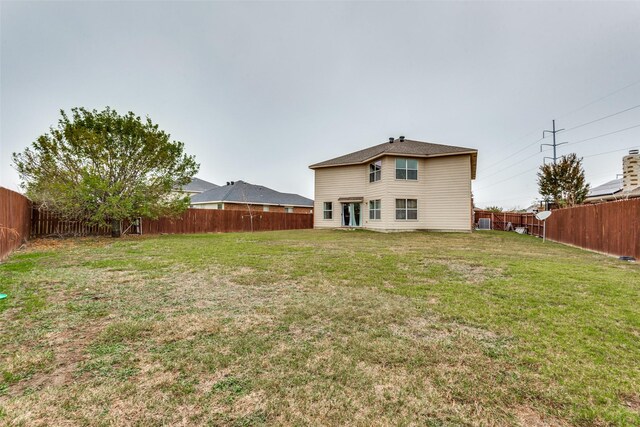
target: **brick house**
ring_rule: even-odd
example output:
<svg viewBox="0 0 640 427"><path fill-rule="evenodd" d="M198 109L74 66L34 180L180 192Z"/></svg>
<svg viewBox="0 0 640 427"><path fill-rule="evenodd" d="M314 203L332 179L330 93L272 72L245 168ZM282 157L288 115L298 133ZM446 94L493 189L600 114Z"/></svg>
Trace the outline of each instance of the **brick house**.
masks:
<svg viewBox="0 0 640 427"><path fill-rule="evenodd" d="M205 209L239 210L248 211L249 209L259 211L297 213L304 213L308 214L313 212L313 200L304 197L297 194L279 192L264 186L251 184L243 181L232 181L223 186L217 187L192 196L190 208Z"/></svg>

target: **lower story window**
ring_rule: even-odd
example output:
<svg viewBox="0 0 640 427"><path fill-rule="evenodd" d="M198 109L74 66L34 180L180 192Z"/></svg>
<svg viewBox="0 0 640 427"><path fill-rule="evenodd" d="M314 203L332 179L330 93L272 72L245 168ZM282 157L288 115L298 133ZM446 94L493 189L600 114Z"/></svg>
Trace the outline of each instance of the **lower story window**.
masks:
<svg viewBox="0 0 640 427"><path fill-rule="evenodd" d="M323 218L326 220L331 220L332 218L332 213L333 211L332 206L332 202L324 202L323 205Z"/></svg>
<svg viewBox="0 0 640 427"><path fill-rule="evenodd" d="M269 212L270 208L269 206L263 205L263 211L265 212Z"/></svg>
<svg viewBox="0 0 640 427"><path fill-rule="evenodd" d="M417 220L417 199L396 199L396 220Z"/></svg>
<svg viewBox="0 0 640 427"><path fill-rule="evenodd" d="M370 200L369 203L369 219L372 220L380 220L381 218L381 200Z"/></svg>
<svg viewBox="0 0 640 427"><path fill-rule="evenodd" d="M293 207L286 207L284 208L285 212L286 213L293 213L294 209Z"/></svg>

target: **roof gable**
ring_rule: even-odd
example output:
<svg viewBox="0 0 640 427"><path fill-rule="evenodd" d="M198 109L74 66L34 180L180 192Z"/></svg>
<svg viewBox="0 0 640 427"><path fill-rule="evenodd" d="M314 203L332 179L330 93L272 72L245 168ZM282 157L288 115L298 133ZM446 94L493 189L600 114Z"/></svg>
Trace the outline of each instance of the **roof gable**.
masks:
<svg viewBox="0 0 640 427"><path fill-rule="evenodd" d="M403 140L395 139L395 140L387 142L331 159L318 163L310 165L309 168L314 169L328 167L362 164L386 155L401 155L411 157L434 157L467 154L471 154L472 172L472 179L475 179L477 159L477 150L470 148L430 143L412 140Z"/></svg>
<svg viewBox="0 0 640 427"><path fill-rule="evenodd" d="M194 177L190 182L181 188L181 191L190 192L201 192L209 190L213 188L218 188L219 186L213 183Z"/></svg>

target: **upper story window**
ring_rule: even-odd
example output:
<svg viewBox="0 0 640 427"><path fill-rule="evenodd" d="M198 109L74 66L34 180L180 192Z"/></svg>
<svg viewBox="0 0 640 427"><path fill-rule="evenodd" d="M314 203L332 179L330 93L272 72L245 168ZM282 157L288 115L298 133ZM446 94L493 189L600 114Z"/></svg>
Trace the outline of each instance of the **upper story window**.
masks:
<svg viewBox="0 0 640 427"><path fill-rule="evenodd" d="M332 208L332 202L324 202L323 205L323 218L326 220L331 220L333 211Z"/></svg>
<svg viewBox="0 0 640 427"><path fill-rule="evenodd" d="M408 159L396 158L396 179L407 180L418 180L418 159Z"/></svg>
<svg viewBox="0 0 640 427"><path fill-rule="evenodd" d="M369 177L369 182L373 182L380 181L381 179L381 170L382 162L383 161L379 160L375 162L370 164Z"/></svg>

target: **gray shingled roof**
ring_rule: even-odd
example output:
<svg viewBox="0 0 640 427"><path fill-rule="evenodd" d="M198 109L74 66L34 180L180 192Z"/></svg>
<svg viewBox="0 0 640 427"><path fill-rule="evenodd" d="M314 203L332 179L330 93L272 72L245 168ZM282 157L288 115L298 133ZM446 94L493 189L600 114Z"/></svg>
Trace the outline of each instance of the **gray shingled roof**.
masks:
<svg viewBox="0 0 640 427"><path fill-rule="evenodd" d="M313 207L313 200L304 197L297 194L283 193L274 190L263 186L250 184L243 181L237 181L232 185L227 185L209 190L191 197L191 204L225 202L276 205Z"/></svg>
<svg viewBox="0 0 640 427"><path fill-rule="evenodd" d="M615 179L593 188L588 193L587 197L595 197L615 194L623 190L623 178L618 178L620 179Z"/></svg>
<svg viewBox="0 0 640 427"><path fill-rule="evenodd" d="M191 192L203 192L214 188L218 188L219 186L213 183L194 177L189 184L182 187L182 191Z"/></svg>
<svg viewBox="0 0 640 427"><path fill-rule="evenodd" d="M459 154L464 153L468 153L472 154L472 177L475 178L475 173L477 157L477 149L429 143L406 139L403 141L396 139L392 142L387 142L318 163L308 166L312 169L327 167L357 164L361 164L384 155L403 155L415 157L427 157Z"/></svg>

